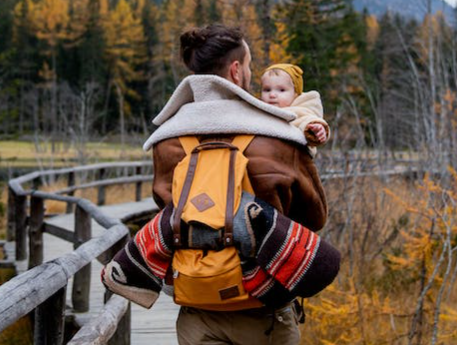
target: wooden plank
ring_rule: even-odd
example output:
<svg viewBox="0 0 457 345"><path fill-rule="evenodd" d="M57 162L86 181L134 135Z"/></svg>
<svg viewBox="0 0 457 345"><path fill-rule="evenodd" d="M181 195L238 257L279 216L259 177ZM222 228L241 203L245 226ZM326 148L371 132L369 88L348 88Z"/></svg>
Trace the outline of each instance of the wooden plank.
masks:
<svg viewBox="0 0 457 345"><path fill-rule="evenodd" d="M16 230L15 221L15 204L14 206L15 198L15 194L14 190L10 187L8 187L8 201L7 222L7 241L15 241L15 228Z"/></svg>
<svg viewBox="0 0 457 345"><path fill-rule="evenodd" d="M105 191L105 187L113 185L137 183L152 181L153 175L147 175L145 176L135 176L115 178L110 179L98 180L91 182L83 184L76 185L72 187L69 187L55 191L54 193L59 194L68 194L77 190L87 189L92 188L98 187L99 189L98 200L97 205L101 206L104 205ZM103 176L99 176L100 179Z"/></svg>
<svg viewBox="0 0 457 345"><path fill-rule="evenodd" d="M128 309L129 303L127 300L119 296L112 296L98 315L93 318L92 320L82 327L67 345L103 344L107 343L109 339L113 336L117 328L119 322Z"/></svg>
<svg viewBox="0 0 457 345"><path fill-rule="evenodd" d="M104 181L106 170L103 168L98 171L98 181L94 182L97 184L92 187L98 186L97 197L97 205L101 206L105 204L106 198L106 191ZM82 186L78 186L79 190ZM91 185L90 183L86 185ZM99 184L99 183L103 183L104 184ZM87 188L91 188L91 187L87 187Z"/></svg>
<svg viewBox="0 0 457 345"><path fill-rule="evenodd" d="M35 197L31 197L31 213L30 218L29 241L29 269L42 264L43 260L43 230L44 212L45 212L43 199Z"/></svg>
<svg viewBox="0 0 457 345"><path fill-rule="evenodd" d="M135 162L115 162L103 163L81 166L70 168L57 169L53 170L38 171L23 175L10 181L14 181L15 185L25 183L40 177L55 175L63 175L72 172L78 173L83 172L89 171L98 170L103 168L112 169L123 167L149 166L153 166L151 161L137 161Z"/></svg>
<svg viewBox="0 0 457 345"><path fill-rule="evenodd" d="M140 201L141 199L142 185L142 181L140 181L135 184L135 201ZM141 176L142 174L142 167L138 166L140 167L136 167L135 173L137 176Z"/></svg>
<svg viewBox="0 0 457 345"><path fill-rule="evenodd" d="M77 312L86 312L89 308L91 264L89 263L83 267L75 274L73 282L72 301L73 309ZM74 248L76 249L86 242L91 239L92 235L91 224L91 219L90 215L78 205L75 210L74 241Z"/></svg>
<svg viewBox="0 0 457 345"><path fill-rule="evenodd" d="M59 345L63 343L64 333L65 302L66 298L66 285L58 290L55 294L50 297L35 310L34 344L37 345L49 345L47 344Z"/></svg>
<svg viewBox="0 0 457 345"><path fill-rule="evenodd" d="M16 260L25 260L27 257L27 248L26 244L27 238L26 232L27 232L26 226L27 218L27 197L20 195L16 195L14 200L15 220L15 228L16 250Z"/></svg>
<svg viewBox="0 0 457 345"><path fill-rule="evenodd" d="M117 218L110 216L109 216L105 213L98 207L89 201L88 200L80 199L77 204L87 212L88 212L95 221L99 224L106 229L107 229L113 226L121 224L121 223Z"/></svg>
<svg viewBox="0 0 457 345"><path fill-rule="evenodd" d="M74 171L70 172L69 171L67 178L67 187L70 188L74 186L75 184L75 175ZM66 212L68 214L73 212L73 204L69 203L67 203ZM70 196L74 196L74 191L71 191L67 194Z"/></svg>
<svg viewBox="0 0 457 345"><path fill-rule="evenodd" d="M131 341L131 312L130 303L128 303L128 307L126 311L119 321L115 332L111 338L108 342L108 345L130 345Z"/></svg>
<svg viewBox="0 0 457 345"><path fill-rule="evenodd" d="M44 226L44 232L48 233L54 236L70 243L73 243L74 239L74 232L65 229L54 225L49 223L45 223Z"/></svg>

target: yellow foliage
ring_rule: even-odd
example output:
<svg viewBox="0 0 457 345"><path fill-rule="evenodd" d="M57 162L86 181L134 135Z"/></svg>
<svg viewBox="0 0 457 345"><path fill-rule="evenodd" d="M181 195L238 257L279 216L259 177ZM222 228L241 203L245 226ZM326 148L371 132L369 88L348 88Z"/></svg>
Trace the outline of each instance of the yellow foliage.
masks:
<svg viewBox="0 0 457 345"><path fill-rule="evenodd" d="M100 10L100 15L102 16L106 16L108 14L109 10L109 0L99 0Z"/></svg>
<svg viewBox="0 0 457 345"><path fill-rule="evenodd" d="M17 42L18 36L17 30L24 25L29 26L32 21L35 3L31 0L23 0L25 1L18 2L14 8L14 17L13 36L13 40Z"/></svg>
<svg viewBox="0 0 457 345"><path fill-rule="evenodd" d="M288 53L287 54L286 47L289 45L290 37L287 32L287 27L286 23L279 21L275 21L276 32L276 36L272 42L270 48L270 60L272 64L275 63L287 62L289 63L296 64L299 60L299 56L294 57ZM274 13L273 15L275 18L276 16Z"/></svg>
<svg viewBox="0 0 457 345"><path fill-rule="evenodd" d="M50 48L51 53L55 49L60 42L65 39L71 39L81 34L81 32L69 30L70 19L69 12L69 1L65 0L41 0L33 7L33 11L31 11L31 23L34 29L34 31L38 39L46 41ZM80 6L76 5L80 10ZM76 29L74 26L72 29Z"/></svg>
<svg viewBox="0 0 457 345"><path fill-rule="evenodd" d="M46 84L49 83L56 78L56 74L55 71L50 68L48 63L46 62L45 61L42 68L39 72L39 76L44 80Z"/></svg>
<svg viewBox="0 0 457 345"><path fill-rule="evenodd" d="M125 94L129 93L135 95L134 91L128 89L127 83L131 81L140 79L144 76L136 70L136 66L145 61L146 54L145 47L145 38L143 28L141 21L141 17L136 16L129 3L125 0L119 0L115 8L107 13L103 18L103 26L106 43L105 55L110 67L112 78L112 82L120 87L121 91ZM125 103L126 111L129 106Z"/></svg>
<svg viewBox="0 0 457 345"><path fill-rule="evenodd" d="M367 15L365 19L366 24L367 28L367 35L366 39L367 41L368 49L372 49L378 38L380 30L379 24L375 15Z"/></svg>
<svg viewBox="0 0 457 345"><path fill-rule="evenodd" d="M454 322L456 325L457 323L457 310L448 306L447 306L443 308L443 311L441 315L440 316L440 320Z"/></svg>
<svg viewBox="0 0 457 345"><path fill-rule="evenodd" d="M339 248L343 254L342 266L337 280L317 296L311 298L305 304L306 322L302 329L302 345L335 344L341 345L390 344L402 345L408 343L416 310L421 309L421 317L414 334L421 334L422 344L429 343L434 329L434 319L438 316L437 335L437 344L457 344L457 332L455 326L457 319L457 286L451 284L451 276L445 277L448 255L442 257L444 245L449 232L453 247L457 247L457 205L456 200L457 172L450 168L451 183L444 185L427 176L410 190L411 195L406 194L397 183L388 182L389 190L376 185L368 187L359 181L358 199L350 216L349 228L355 229L347 246L343 245L344 241L339 240ZM377 248L366 244L378 240L382 245L382 254L376 258L371 251ZM372 211L379 223L374 222L365 233L365 221ZM330 211L336 222L347 219L348 215L343 210L341 219L335 217L335 212L341 212L340 207ZM377 206L373 196L386 202ZM417 304L422 293L426 293L421 305ZM439 298L440 288L444 288L444 295ZM332 194L329 200L335 200L338 195ZM455 268L455 251L451 265ZM415 336L412 343L418 343L419 338ZM368 193L369 188L373 188L373 194ZM398 217L393 223L391 216ZM351 255L343 255L351 250ZM399 234L392 238L392 233ZM379 190L386 191L384 195Z"/></svg>
<svg viewBox="0 0 457 345"><path fill-rule="evenodd" d="M195 26L194 14L195 10L196 2L192 0L171 0L164 3L160 10L157 20L157 30L161 34L158 36L160 49L154 56L155 63L161 66L161 69L169 68L173 77L175 83L178 84L187 72L181 62L180 57L180 43L179 39L182 32L185 30Z"/></svg>
<svg viewBox="0 0 457 345"><path fill-rule="evenodd" d="M309 335L304 340L303 344L308 344L307 339L314 344L336 344L343 345L369 343L378 343L381 339L384 341L390 338L392 333L390 322L389 315L395 312L394 306L388 298L382 297L375 291L371 295L365 292L360 291L360 287L357 287L353 277L349 277L347 283L343 286L333 283L316 298L311 298L305 309L307 313L308 326L305 322L303 333ZM377 333L368 332L370 324L377 324ZM310 340L315 338L317 341Z"/></svg>

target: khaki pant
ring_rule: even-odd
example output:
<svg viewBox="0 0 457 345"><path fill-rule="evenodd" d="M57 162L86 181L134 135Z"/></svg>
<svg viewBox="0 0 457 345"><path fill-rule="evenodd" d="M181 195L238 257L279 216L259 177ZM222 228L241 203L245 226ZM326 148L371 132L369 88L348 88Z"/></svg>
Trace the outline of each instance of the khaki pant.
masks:
<svg viewBox="0 0 457 345"><path fill-rule="evenodd" d="M291 306L288 305L273 312L269 309L263 308L231 312L216 312L186 307L182 307L179 314L177 322L177 329L179 345L220 345L224 344L243 345L299 345L300 333L296 316ZM268 330L272 331L268 334Z"/></svg>

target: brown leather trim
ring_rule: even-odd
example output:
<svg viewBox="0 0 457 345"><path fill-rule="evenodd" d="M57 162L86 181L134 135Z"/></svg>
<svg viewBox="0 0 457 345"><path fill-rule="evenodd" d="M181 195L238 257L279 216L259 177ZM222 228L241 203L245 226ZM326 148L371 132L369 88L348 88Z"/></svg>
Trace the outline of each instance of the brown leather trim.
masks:
<svg viewBox="0 0 457 345"><path fill-rule="evenodd" d="M197 151L214 149L227 148L233 150L235 150L239 149L235 146L229 143L223 142L217 142L211 141L213 142L207 142L200 145L195 148L194 148L193 152Z"/></svg>
<svg viewBox="0 0 457 345"><path fill-rule="evenodd" d="M224 246L233 245L233 218L234 206L235 172L235 162L236 158L237 148L235 149L231 149L230 155L228 180L227 195L226 208L225 223L224 242Z"/></svg>
<svg viewBox="0 0 457 345"><path fill-rule="evenodd" d="M193 150L190 160L185 182L184 183L179 200L178 205L175 211L173 222L173 240L175 246L181 246L181 227L180 225L181 221L181 217L183 210L188 198L193 180L195 174L198 158L199 150Z"/></svg>

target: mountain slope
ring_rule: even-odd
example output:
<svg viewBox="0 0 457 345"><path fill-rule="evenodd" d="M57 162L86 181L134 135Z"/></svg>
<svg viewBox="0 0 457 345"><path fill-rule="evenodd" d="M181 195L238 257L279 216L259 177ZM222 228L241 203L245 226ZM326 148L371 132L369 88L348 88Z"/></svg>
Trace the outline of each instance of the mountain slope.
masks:
<svg viewBox="0 0 457 345"><path fill-rule="evenodd" d="M427 12L427 0L353 0L353 5L356 10L361 11L365 8L367 8L368 12L378 16L383 14L388 10L395 13L398 13L406 17L413 18L420 21L422 20ZM455 22L454 13L454 9L447 3L441 0L432 0L432 12L442 11L445 15L446 19L451 23Z"/></svg>

